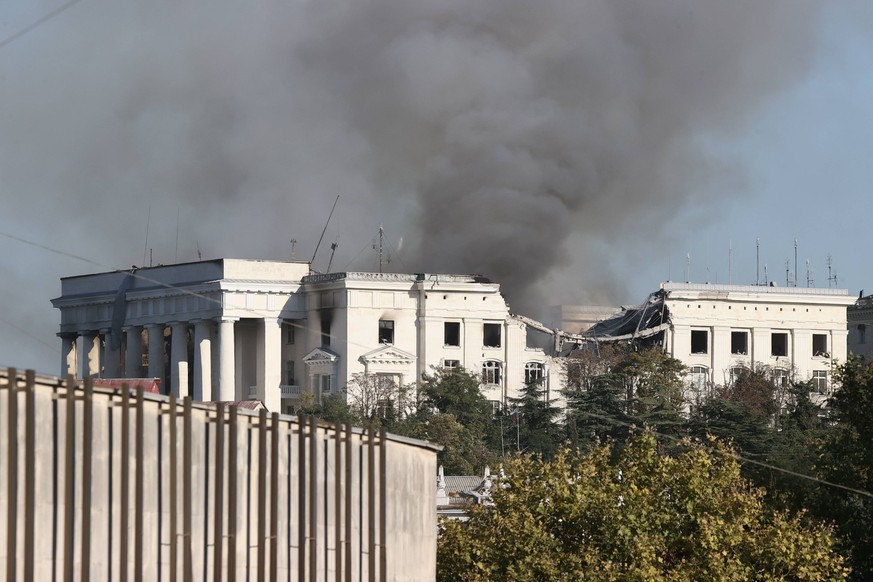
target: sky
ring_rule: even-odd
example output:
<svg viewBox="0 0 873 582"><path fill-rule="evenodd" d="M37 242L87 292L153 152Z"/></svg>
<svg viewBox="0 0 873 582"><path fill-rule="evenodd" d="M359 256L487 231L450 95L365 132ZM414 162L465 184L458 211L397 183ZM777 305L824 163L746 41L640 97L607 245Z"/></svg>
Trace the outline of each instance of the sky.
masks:
<svg viewBox="0 0 873 582"><path fill-rule="evenodd" d="M318 271L378 270L377 233L384 226L387 271L479 273L500 283L513 311L535 316L549 303L638 304L664 280L748 284L766 280L786 285L786 261L796 284L873 292L873 267L862 250L873 219L865 212L873 170L873 75L873 5L865 0L736 0L544 0L535 4L520 0L336 0L245 3L161 0L132 6L103 0L6 0L0 10L0 364L57 374L60 368L59 314L49 302L60 294L61 276L222 257L310 260L335 200L340 197L312 266Z"/></svg>

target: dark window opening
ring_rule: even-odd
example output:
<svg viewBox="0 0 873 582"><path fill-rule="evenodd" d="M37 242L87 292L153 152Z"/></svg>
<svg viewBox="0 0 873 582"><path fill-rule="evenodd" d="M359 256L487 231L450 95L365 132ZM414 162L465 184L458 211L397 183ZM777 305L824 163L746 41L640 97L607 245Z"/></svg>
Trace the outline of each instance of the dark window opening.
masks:
<svg viewBox="0 0 873 582"><path fill-rule="evenodd" d="M444 345L449 346L460 346L460 322L444 322Z"/></svg>
<svg viewBox="0 0 873 582"><path fill-rule="evenodd" d="M293 345L295 342L295 325L290 322L283 325L285 333L285 343L288 345Z"/></svg>
<svg viewBox="0 0 873 582"><path fill-rule="evenodd" d="M771 356L787 356L788 352L788 333L772 333L771 338Z"/></svg>
<svg viewBox="0 0 873 582"><path fill-rule="evenodd" d="M857 329L858 329L859 337L859 343L861 344L865 344L866 342L866 325L864 324L858 324Z"/></svg>
<svg viewBox="0 0 873 582"><path fill-rule="evenodd" d="M691 350L692 354L708 354L708 332L705 330L691 330Z"/></svg>
<svg viewBox="0 0 873 582"><path fill-rule="evenodd" d="M383 343L394 344L394 320L379 320L378 335L378 340L381 345Z"/></svg>
<svg viewBox="0 0 873 582"><path fill-rule="evenodd" d="M529 362L525 364L524 379L524 383L527 385L541 381L545 375L544 364L537 362Z"/></svg>
<svg viewBox="0 0 873 582"><path fill-rule="evenodd" d="M501 347L501 330L502 326L501 324L485 323L483 329L483 346L488 347Z"/></svg>
<svg viewBox="0 0 873 582"><path fill-rule="evenodd" d="M812 339L812 346L813 356L824 357L828 357L827 334L813 334Z"/></svg>
<svg viewBox="0 0 873 582"><path fill-rule="evenodd" d="M731 332L731 353L737 355L744 355L748 354L748 332L742 331Z"/></svg>
<svg viewBox="0 0 873 582"><path fill-rule="evenodd" d="M321 324L321 342L322 346L330 346L330 336L331 322L328 320L322 319Z"/></svg>

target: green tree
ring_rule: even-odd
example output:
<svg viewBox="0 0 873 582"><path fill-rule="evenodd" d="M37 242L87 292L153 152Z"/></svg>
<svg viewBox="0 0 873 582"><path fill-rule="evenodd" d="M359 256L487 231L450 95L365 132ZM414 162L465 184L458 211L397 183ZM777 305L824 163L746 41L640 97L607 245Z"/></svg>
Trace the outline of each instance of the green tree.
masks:
<svg viewBox="0 0 873 582"><path fill-rule="evenodd" d="M651 427L658 433L677 433L685 423L681 413L683 404L683 392L685 387L686 367L682 362L668 355L658 348L651 348L640 351L632 351L615 366L615 373L624 384L627 401L628 414L638 425Z"/></svg>
<svg viewBox="0 0 873 582"><path fill-rule="evenodd" d="M519 398L510 398L512 426L517 447L527 453L532 453L551 457L556 451L563 436L561 429L557 421L562 409L553 405L553 401L546 399L546 392L540 380L529 383L522 389Z"/></svg>
<svg viewBox="0 0 873 582"><path fill-rule="evenodd" d="M825 437L817 464L818 475L825 479L865 493L859 493L828 487L819 488L818 515L834 520L846 548L851 552L854 577L859 580L873 579L873 462L873 366L864 363L859 359L851 359L844 364L836 368L833 375L837 388L829 402L833 425Z"/></svg>
<svg viewBox="0 0 873 582"><path fill-rule="evenodd" d="M779 580L842 580L848 574L842 557L835 552L831 529L809 521L806 516L767 509L763 493L744 480L730 450L715 440L706 445L685 441L681 453L662 454L651 432L632 438L619 452L608 445L599 445L586 453L562 447L551 461L525 456L512 459L505 467L507 476L492 487L493 505L472 508L468 522L443 521L438 547L438 580Z"/></svg>

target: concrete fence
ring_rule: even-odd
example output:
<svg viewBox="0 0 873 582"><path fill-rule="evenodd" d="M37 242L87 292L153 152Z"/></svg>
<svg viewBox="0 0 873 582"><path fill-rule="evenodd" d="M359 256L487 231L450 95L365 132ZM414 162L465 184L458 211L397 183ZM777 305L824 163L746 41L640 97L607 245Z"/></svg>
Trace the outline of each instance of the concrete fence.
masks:
<svg viewBox="0 0 873 582"><path fill-rule="evenodd" d="M298 581L431 580L435 578L436 512L433 495L437 450L426 443L375 432L261 411L254 412L223 404L208 405L127 390L97 389L89 382L40 377L29 371L24 375L0 368L0 579L15 580L279 580Z"/></svg>

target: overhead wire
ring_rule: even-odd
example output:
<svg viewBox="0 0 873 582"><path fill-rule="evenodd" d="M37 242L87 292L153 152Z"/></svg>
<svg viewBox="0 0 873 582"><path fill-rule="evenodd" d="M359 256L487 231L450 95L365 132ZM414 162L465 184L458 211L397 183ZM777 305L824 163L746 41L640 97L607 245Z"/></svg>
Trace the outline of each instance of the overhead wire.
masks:
<svg viewBox="0 0 873 582"><path fill-rule="evenodd" d="M70 0L70 1L51 11L15 33L4 39L0 40L0 49L2 49L13 42L24 36L81 1L82 0Z"/></svg>

